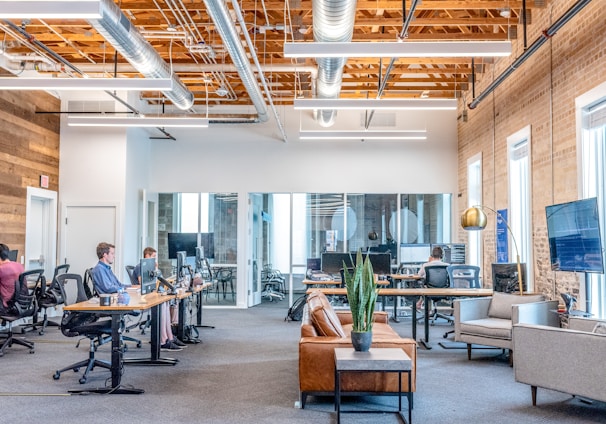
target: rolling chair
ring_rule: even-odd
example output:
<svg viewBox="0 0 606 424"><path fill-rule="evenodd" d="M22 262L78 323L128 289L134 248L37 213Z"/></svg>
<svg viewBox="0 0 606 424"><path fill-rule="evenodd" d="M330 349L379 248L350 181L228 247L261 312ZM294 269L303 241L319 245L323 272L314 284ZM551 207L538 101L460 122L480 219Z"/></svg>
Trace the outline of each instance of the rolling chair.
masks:
<svg viewBox="0 0 606 424"><path fill-rule="evenodd" d="M70 266L69 264L63 264L56 267L55 268L51 283L47 288L46 281L41 282L35 289L37 306L43 313L42 323L39 323L36 318L32 323L22 327L21 329L22 333L29 330L35 330L40 326L39 334L43 335L47 326L53 326L60 327L60 323L48 320L48 308L55 308L64 303L61 292L56 282L56 277L61 274L67 273Z"/></svg>
<svg viewBox="0 0 606 424"><path fill-rule="evenodd" d="M425 287L430 288L446 288L451 286L447 269L449 265L431 265L425 267ZM437 318L445 319L448 323L454 323L454 316L444 314L438 311L437 306L437 302L446 300L449 298L431 298L432 304L432 309L430 316L433 324Z"/></svg>
<svg viewBox="0 0 606 424"><path fill-rule="evenodd" d="M134 328L139 327L141 334L145 334L146 329L151 326L151 313L147 312L147 317L145 321L140 320L136 323L127 327L126 326L126 332ZM129 277L132 286L139 286L140 284L139 280L135 277L134 272L136 267L132 265L126 265L125 268Z"/></svg>
<svg viewBox="0 0 606 424"><path fill-rule="evenodd" d="M111 327L111 318L100 320L98 314L86 312L72 311L64 311L61 328L62 333L68 337L72 337L83 336L89 339L89 354L88 358L55 371L53 379L58 380L63 372L71 369L77 373L81 367L87 367L78 381L82 384L86 383L90 372L96 367L111 369L111 364L107 361L100 360L94 357L98 347L111 339L112 328ZM75 303L88 300L81 276L77 274L62 274L57 277L58 284L62 292L65 305L69 305Z"/></svg>
<svg viewBox="0 0 606 424"><path fill-rule="evenodd" d="M140 284L138 280L134 276L134 272L135 266L130 265L126 265L125 268L129 277L132 286L137 286Z"/></svg>
<svg viewBox="0 0 606 424"><path fill-rule="evenodd" d="M36 280L36 285L40 282L44 283L43 269L24 271L15 282L15 292L11 301L9 310L0 316L3 325L8 323L8 330L0 348L0 356L4 355L6 348L10 347L14 344L20 345L29 348L29 354L35 353L34 343L23 338L15 338L12 329L13 322L20 319L28 317L35 317L38 311L36 303L35 288L31 291L28 286L28 281Z"/></svg>
<svg viewBox="0 0 606 424"><path fill-rule="evenodd" d="M460 264L462 265L450 265L447 269L450 281L450 286L456 288L474 288L478 289L482 287L479 277L480 273L480 267L472 265ZM454 329L444 333L443 338L447 338L449 334L454 333Z"/></svg>

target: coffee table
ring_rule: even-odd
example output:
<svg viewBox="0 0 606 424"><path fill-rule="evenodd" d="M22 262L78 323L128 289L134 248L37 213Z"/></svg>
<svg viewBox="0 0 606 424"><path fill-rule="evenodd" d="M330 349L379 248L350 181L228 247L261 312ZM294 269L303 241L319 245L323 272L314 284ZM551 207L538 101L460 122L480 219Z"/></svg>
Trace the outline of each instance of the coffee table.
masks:
<svg viewBox="0 0 606 424"><path fill-rule="evenodd" d="M396 348L372 348L367 352L357 352L352 348L335 348L335 400L337 416L337 424L340 424L340 416L342 412L351 413L382 413L386 411L375 410L351 411L341 411L341 387L340 382L342 372L356 372L360 373L367 372L382 372L386 373L391 372L398 373L398 411L392 411L397 413L404 423L412 424L412 402L410 390L411 384L411 372L412 362L410 358L402 349ZM408 422L402 414L402 373L406 373L408 380L408 390L405 394L408 400Z"/></svg>

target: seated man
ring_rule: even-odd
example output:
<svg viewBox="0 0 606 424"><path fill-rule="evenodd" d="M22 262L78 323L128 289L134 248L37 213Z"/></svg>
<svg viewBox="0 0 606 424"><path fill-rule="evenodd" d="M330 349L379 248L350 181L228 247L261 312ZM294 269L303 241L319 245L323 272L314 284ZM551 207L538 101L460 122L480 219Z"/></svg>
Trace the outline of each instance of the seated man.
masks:
<svg viewBox="0 0 606 424"><path fill-rule="evenodd" d="M108 243L102 242L97 245L97 254L99 261L96 266L92 269L92 275L96 291L101 294L108 294L115 293L125 288L112 271L111 266L114 262L115 254L115 246ZM160 324L160 336L161 350L166 351L178 351L183 350L181 346L177 345L176 338L172 335L170 316L165 301L162 305L163 309L161 315L163 320ZM184 343L177 341L184 346ZM153 252L155 258L155 248Z"/></svg>
<svg viewBox="0 0 606 424"><path fill-rule="evenodd" d="M427 267L443 265L450 265L442 261L443 255L443 249L439 246L435 246L432 250L431 255L428 259L428 262L424 263L421 267L418 273L418 277L425 278L426 274L425 269ZM422 309L423 305L423 300L421 297L416 304L418 310Z"/></svg>

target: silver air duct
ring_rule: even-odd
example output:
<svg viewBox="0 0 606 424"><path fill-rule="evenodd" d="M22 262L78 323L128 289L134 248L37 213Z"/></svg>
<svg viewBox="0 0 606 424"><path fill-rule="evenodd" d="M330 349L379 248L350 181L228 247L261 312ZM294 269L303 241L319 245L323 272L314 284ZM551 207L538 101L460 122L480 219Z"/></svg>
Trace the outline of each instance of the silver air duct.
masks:
<svg viewBox="0 0 606 424"><path fill-rule="evenodd" d="M351 42L353 35L356 7L356 0L341 1L337 0L314 0L312 4L314 42ZM317 58L318 71L317 98L332 99L339 97L342 81L343 69L348 58ZM324 127L333 126L336 115L336 110L320 110L317 115L318 123Z"/></svg>
<svg viewBox="0 0 606 424"><path fill-rule="evenodd" d="M89 20L90 24L129 62L142 74L148 78L173 78L173 89L162 93L180 109L185 110L192 108L194 102L194 96L180 80L176 75L172 74L170 67L159 55L156 51L131 23L112 0L103 0L101 4L101 18Z"/></svg>
<svg viewBox="0 0 606 424"><path fill-rule="evenodd" d="M230 56L257 112L260 123L268 120L268 113L266 104L249 62L248 62L246 53L241 43L235 26L230 16L228 9L222 0L204 0L209 15L215 24L217 29Z"/></svg>

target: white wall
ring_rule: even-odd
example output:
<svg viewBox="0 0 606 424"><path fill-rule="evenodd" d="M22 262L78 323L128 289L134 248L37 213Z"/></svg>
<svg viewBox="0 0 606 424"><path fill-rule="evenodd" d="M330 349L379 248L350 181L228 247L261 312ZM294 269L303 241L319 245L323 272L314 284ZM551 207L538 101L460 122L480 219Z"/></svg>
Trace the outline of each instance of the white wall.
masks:
<svg viewBox="0 0 606 424"><path fill-rule="evenodd" d="M398 125L425 126L429 138L425 141L365 141L298 141L298 132L301 126L301 114L287 108L281 108L288 141L284 142L273 116L264 124L215 124L206 129L167 129L177 140L149 140L150 136L163 135L156 129L74 128L61 124L60 204L73 203L117 202L122 206L119 212L122 232L116 244L118 256L115 271L123 281L127 277L123 270L125 264L135 263L139 257L141 192L144 188L150 197L162 192L238 192L245 217L246 194L252 192L352 192L377 193L457 193L457 140L455 111L432 111L430 115L406 112L405 119L398 119ZM239 263L247 255L243 238L239 243ZM340 112L340 118L358 125L359 118ZM453 210L457 210L457 197L453 195ZM240 307L245 304L245 298L237 300Z"/></svg>

